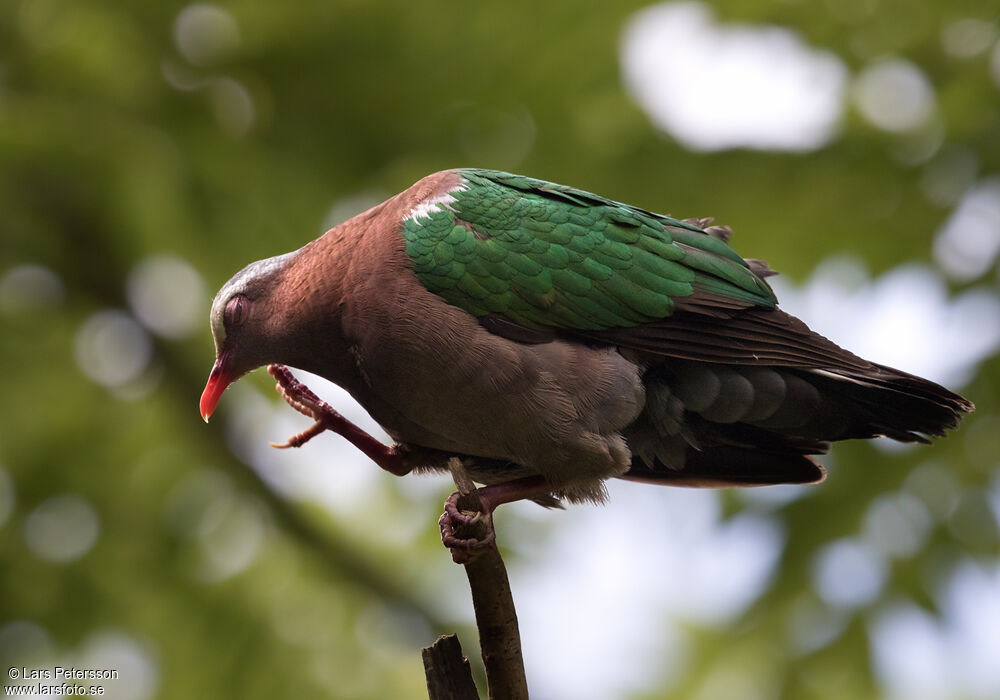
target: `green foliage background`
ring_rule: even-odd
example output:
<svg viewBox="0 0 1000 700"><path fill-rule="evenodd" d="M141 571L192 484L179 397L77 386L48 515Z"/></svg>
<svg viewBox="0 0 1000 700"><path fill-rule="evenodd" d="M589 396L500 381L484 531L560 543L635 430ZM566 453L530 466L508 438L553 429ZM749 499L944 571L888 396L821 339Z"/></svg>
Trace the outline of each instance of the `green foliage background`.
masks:
<svg viewBox="0 0 1000 700"><path fill-rule="evenodd" d="M435 522L448 485L421 499L387 481L375 515L363 528L315 505L279 497L228 449L221 419L204 427L195 406L213 357L207 319L199 333L176 341L156 336L147 394L133 401L87 379L74 360L74 337L84 319L103 308L128 309L124 287L130 269L149 255L168 253L190 261L213 290L246 262L295 248L320 233L334 202L363 193L392 194L433 170L462 165L513 169L677 215L711 215L736 227L735 247L800 282L825 257L843 252L862 258L875 274L905 261L930 261L933 235L950 211L929 202L919 187L923 168L894 158L897 141L847 110L841 136L823 150L800 155L744 150L694 154L656 131L623 89L618 56L621 27L641 2L421 3L397 0L269 3L235 0L219 3L239 25L239 43L198 65L187 63L174 43L173 24L184 3L131 0L9 0L0 5L0 274L20 264L42 264L57 273L66 290L61 304L0 309L0 465L14 482L14 510L0 528L0 624L29 619L47 629L57 650L69 654L96 630L121 629L145 645L158 669L155 698L270 697L423 698L419 651L437 632L460 628L469 649L468 612L441 600L460 588L436 537ZM867 504L899 487L919 465L937 464L954 478L956 503L939 516L922 551L894 563L883 597L907 597L934 612L933 588L958 560L996 563L999 533L986 491L1000 461L1000 364L994 356L962 390L979 408L959 432L929 448L889 455L862 443L837 447L838 467L826 483L777 512L789 535L780 566L764 595L733 625L692 630L688 661L665 685L676 698L712 697L712 679L762 680L773 698L874 698L883 693L871 669L864 607L831 643L807 655L792 654L785 633L794 602L809 596L811 556L826 543L857 532ZM988 55L961 61L943 53L941 27L966 16L998 20L996 2L723 0L714 3L720 20L777 23L838 54L854 72L882 53L904 56L925 70L937 91L945 144L976 153L981 175L1000 170L1000 93L990 77ZM25 520L50 495L78 493L95 505L102 529L93 550L63 565L36 558L25 544ZM204 533L189 533L210 505L177 506L171 496L181 483L193 483L221 512L215 527L237 527L242 513L263 524L263 548L248 569L219 581L201 577ZM389 537L397 508L416 508L425 520L420 535L400 545ZM228 78L245 87L254 107L254 121L245 124L227 101ZM531 567L531 554L513 551L511 567ZM969 285L996 288L996 270ZM729 515L744 507L738 496L725 496ZM0 648L13 664L23 649ZM527 531L511 522L508 542Z"/></svg>

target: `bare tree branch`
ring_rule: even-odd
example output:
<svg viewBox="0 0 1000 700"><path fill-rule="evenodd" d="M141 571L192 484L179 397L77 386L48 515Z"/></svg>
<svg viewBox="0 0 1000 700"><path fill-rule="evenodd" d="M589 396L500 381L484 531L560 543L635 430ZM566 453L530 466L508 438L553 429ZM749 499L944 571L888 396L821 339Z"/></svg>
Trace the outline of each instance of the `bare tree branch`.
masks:
<svg viewBox="0 0 1000 700"><path fill-rule="evenodd" d="M441 635L432 645L423 649L422 653L427 683L429 700L479 700L479 696L468 660L463 654L457 635Z"/></svg>
<svg viewBox="0 0 1000 700"><path fill-rule="evenodd" d="M484 547L474 550L463 562L472 594L483 660L486 671L490 700L527 700L528 696L517 617L505 565L495 542L491 541ZM460 510L472 512L484 512L478 494L459 459L452 459L449 464L461 495L458 502ZM456 529L456 536L484 541L488 533L487 519L483 518Z"/></svg>

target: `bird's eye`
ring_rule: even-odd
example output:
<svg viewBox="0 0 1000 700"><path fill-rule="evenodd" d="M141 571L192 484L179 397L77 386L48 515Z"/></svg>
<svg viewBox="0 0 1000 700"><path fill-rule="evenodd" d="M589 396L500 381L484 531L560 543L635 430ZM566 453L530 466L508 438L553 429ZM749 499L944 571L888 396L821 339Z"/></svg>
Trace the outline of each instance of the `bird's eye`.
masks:
<svg viewBox="0 0 1000 700"><path fill-rule="evenodd" d="M224 317L224 321L227 328L234 328L239 326L246 320L249 308L249 301L243 294L237 294L228 301L225 308Z"/></svg>

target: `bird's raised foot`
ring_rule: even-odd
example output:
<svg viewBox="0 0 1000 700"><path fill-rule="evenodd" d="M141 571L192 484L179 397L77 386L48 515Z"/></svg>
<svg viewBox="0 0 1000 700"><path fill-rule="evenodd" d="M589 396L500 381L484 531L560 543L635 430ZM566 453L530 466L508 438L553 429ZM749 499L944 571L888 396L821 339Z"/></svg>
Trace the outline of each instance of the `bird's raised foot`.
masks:
<svg viewBox="0 0 1000 700"><path fill-rule="evenodd" d="M407 451L399 445L387 446L351 422L294 377L286 366L279 364L270 364L267 370L276 381L276 390L292 408L315 421L311 427L291 437L283 444L269 443L277 448L299 447L326 430L330 430L344 437L386 471L401 476L411 472L415 464L407 457Z"/></svg>
<svg viewBox="0 0 1000 700"><path fill-rule="evenodd" d="M444 546L451 551L453 562L463 564L474 557L477 552L495 545L496 539L491 510L487 506L480 510L463 510L459 502L468 495L456 491L448 497L444 505L444 512L438 521Z"/></svg>
<svg viewBox="0 0 1000 700"><path fill-rule="evenodd" d="M295 377L286 366L278 364L270 364L267 370L276 381L276 391L292 408L315 421L311 427L291 437L284 443L269 442L271 446L280 449L300 447L313 438L339 422L346 422L345 418Z"/></svg>
<svg viewBox="0 0 1000 700"><path fill-rule="evenodd" d="M341 415L327 403L321 399L306 386L295 378L286 366L279 364L269 364L267 370L276 381L276 390L289 405L297 411L320 422L325 418L334 416L343 419Z"/></svg>

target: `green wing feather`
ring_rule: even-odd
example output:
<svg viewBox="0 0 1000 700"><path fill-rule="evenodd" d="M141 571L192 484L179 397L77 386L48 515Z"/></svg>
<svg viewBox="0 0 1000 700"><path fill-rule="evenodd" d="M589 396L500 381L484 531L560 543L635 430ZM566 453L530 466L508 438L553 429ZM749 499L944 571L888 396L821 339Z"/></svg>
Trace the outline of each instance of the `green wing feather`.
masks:
<svg viewBox="0 0 1000 700"><path fill-rule="evenodd" d="M640 209L570 187L497 171L470 169L460 171L465 186L451 193L455 201L445 202L403 222L406 250L424 287L475 316L498 314L531 329L555 328L594 331L636 326L669 317L678 304L699 294L742 306L772 307L777 303L772 290L725 242L690 223Z"/></svg>

